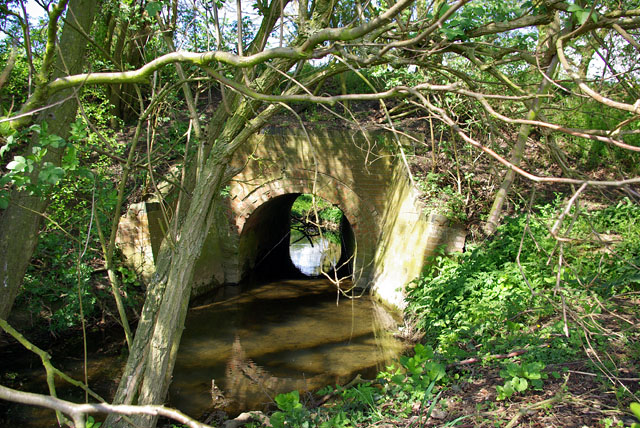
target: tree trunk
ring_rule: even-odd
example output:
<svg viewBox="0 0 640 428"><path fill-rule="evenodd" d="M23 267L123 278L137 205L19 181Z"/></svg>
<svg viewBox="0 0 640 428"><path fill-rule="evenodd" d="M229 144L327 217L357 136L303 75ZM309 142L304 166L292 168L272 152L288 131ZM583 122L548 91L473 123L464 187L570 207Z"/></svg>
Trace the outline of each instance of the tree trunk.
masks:
<svg viewBox="0 0 640 428"><path fill-rule="evenodd" d="M484 232L488 235L493 234L498 226L504 203L505 203L511 186L515 178L516 173L513 169L509 169L506 174L496 195L484 227ZM531 125L523 124L520 128L515 146L512 150L511 155L510 162L516 166L519 166L522 160L527 140L531 131ZM531 102L526 119L531 120L535 119L541 106L541 102L539 98ZM557 55L552 58L550 63L546 70L546 74L551 77L555 72L558 62ZM550 84L549 81L543 78L538 90L538 94L542 94L546 93Z"/></svg>
<svg viewBox="0 0 640 428"><path fill-rule="evenodd" d="M172 243L165 239L159 255L156 272L151 282L130 355L113 402L119 404L157 404L163 402L167 393L184 324L190 295L194 265L200 253L206 234L214 219L212 206L217 202L230 158L234 151L256 131L277 111L276 107L270 106L251 121L247 121L247 115L254 111L255 103L244 100L233 117L229 119L222 133L211 150L207 161L198 176L191 200L179 229L179 238ZM129 427L129 423L117 415L108 415L104 427ZM131 418L135 426L147 427L155 425L156 418L142 415Z"/></svg>
<svg viewBox="0 0 640 428"><path fill-rule="evenodd" d="M48 204L48 199L32 195L23 191L14 191L11 195L10 204L0 218L0 318L7 319L21 285L23 277L36 245L41 216ZM59 47L66 57L57 59L53 78L79 73L83 71L85 53L87 41L85 37L73 28L77 26L89 33L97 7L95 0L70 0L66 18L74 25L64 25ZM70 124L76 119L77 107L76 99L72 98L53 109L45 110L38 118L38 122L47 121L49 133L54 134L66 139L69 134ZM59 165L61 160L62 150L49 147L44 161ZM72 95L74 90L63 91L48 99L47 103L54 103ZM33 180L37 179L38 168L33 173Z"/></svg>

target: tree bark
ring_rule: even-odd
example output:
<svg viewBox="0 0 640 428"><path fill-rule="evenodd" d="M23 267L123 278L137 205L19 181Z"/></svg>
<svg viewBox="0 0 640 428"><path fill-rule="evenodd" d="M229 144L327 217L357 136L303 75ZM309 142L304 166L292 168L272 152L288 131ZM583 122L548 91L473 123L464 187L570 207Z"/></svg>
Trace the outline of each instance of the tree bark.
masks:
<svg viewBox="0 0 640 428"><path fill-rule="evenodd" d="M214 219L213 208L223 184L228 163L234 151L268 120L278 109L272 105L252 120L247 121L246 115L252 112L253 102L244 101L234 116L228 120L223 133L211 150L211 154L197 178L191 200L179 230L179 239L171 243L165 241L159 255L157 270L152 279L129 358L117 392L113 402L119 404L131 404L135 401L139 405L163 402L167 393L184 324L190 295L194 265L200 253L206 234L201 232L210 228ZM132 418L137 426L147 427L155 425L156 417L143 415ZM105 422L105 427L129 427L128 423L116 415L110 415Z"/></svg>
<svg viewBox="0 0 640 428"><path fill-rule="evenodd" d="M18 50L16 44L15 46L15 42L12 48L8 59L6 64L4 68L0 74L0 91L8 79L15 65Z"/></svg>
<svg viewBox="0 0 640 428"><path fill-rule="evenodd" d="M490 235L494 233L499 224L500 217L510 189L515 179L516 173L513 169L509 169L506 174L496 195L484 227L485 234ZM510 161L514 165L519 166L522 160L527 140L531 131L531 125L522 124L520 128L515 146L512 149ZM526 118L529 120L535 120L541 105L540 99L535 99L531 104ZM554 55L546 71L547 76L553 76L557 67L558 61L557 55ZM544 78L538 89L538 94L544 94L548 90L550 83Z"/></svg>
<svg viewBox="0 0 640 428"><path fill-rule="evenodd" d="M47 198L32 195L23 191L15 191L11 193L10 205L0 216L0 318L7 319L21 285L26 270L36 245L41 217L49 202ZM74 24L63 26L59 51L64 53L64 58L57 57L53 78L80 73L83 69L87 40L83 35L74 29L74 25L83 29L88 34L98 6L94 0L70 0L66 19ZM53 109L45 110L38 118L38 122L47 121L48 131L65 139L69 136L70 124L76 119L77 103L73 97ZM49 147L44 161L59 165L61 160L62 150ZM73 94L73 88L66 91L62 91L47 99L47 103L53 103L63 100ZM38 172L37 167L32 175L37 180Z"/></svg>

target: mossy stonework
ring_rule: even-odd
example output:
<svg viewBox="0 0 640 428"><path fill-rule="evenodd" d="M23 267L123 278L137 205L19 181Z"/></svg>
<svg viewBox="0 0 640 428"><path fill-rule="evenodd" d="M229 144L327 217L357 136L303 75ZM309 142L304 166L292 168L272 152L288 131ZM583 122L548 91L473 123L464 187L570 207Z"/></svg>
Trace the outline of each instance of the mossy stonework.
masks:
<svg viewBox="0 0 640 428"><path fill-rule="evenodd" d="M403 287L419 274L427 257L439 246L444 246L450 251L461 251L464 245L465 231L460 227L452 227L444 216L435 215L427 216L402 164L386 151L391 135L356 131L298 130L271 128L257 135L234 156L233 167L241 170L230 182L215 215L215 223L207 233L207 238L195 270L193 294L200 294L224 283L236 283L253 272L287 275L293 268L288 252L289 211L297 196L304 193L315 195L342 209L346 220L343 224L343 262L349 262L354 281L358 287L369 287L380 300L392 306L403 307ZM122 248L131 248L126 253L147 255L152 252L135 246L156 244L165 229L150 208L142 209L135 204L136 215L124 215L119 240ZM140 230L129 221L130 217L139 223ZM145 213L150 213L147 221L139 219ZM139 238L146 233L151 235L149 239ZM147 270L150 262L147 256L145 261ZM127 234L136 242L128 241Z"/></svg>

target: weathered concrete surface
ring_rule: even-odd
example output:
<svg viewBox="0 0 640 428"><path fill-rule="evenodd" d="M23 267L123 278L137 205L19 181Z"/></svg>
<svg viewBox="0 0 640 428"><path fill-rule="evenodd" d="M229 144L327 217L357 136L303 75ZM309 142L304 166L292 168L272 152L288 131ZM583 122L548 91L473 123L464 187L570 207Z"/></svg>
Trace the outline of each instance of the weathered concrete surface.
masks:
<svg viewBox="0 0 640 428"><path fill-rule="evenodd" d="M393 186L389 189L387 206L382 221L382 231L374 263L376 268L372 284L372 292L384 302L399 307L404 306L403 295L404 286L420 274L428 257L432 255L440 246L447 252L463 251L465 242L466 232L460 225L451 225L449 220L444 216L433 213L427 216L424 211L424 207L418 198L420 194L411 184L407 175L399 165L394 171L392 182Z"/></svg>
<svg viewBox="0 0 640 428"><path fill-rule="evenodd" d="M116 242L129 266L135 270L147 282L155 270L153 249L151 241L151 234L149 229L149 225L147 207L152 205L143 202L130 205L125 215L121 218L118 230L116 236Z"/></svg>
<svg viewBox="0 0 640 428"><path fill-rule="evenodd" d="M230 187L230 210L239 238L238 267L242 276L262 263L274 264L274 259L262 261L268 251L277 251L288 252L287 227L277 221L288 216L268 216L261 212L260 207L267 202L285 201L282 196L311 193L339 207L347 219L357 247L353 267L354 279L357 284L363 286L368 284L373 275L376 248L381 232L380 218L386 204L386 191L389 186L390 157L379 157L374 154L380 147L368 150L376 144L375 137L357 132L337 132L317 131L308 135L288 131L285 135L261 134L256 136L234 160L234 166L247 165L232 181ZM280 228L283 233L279 236L273 235L272 228ZM255 240L263 243L263 248L256 250ZM290 205L283 208L283 212L289 210Z"/></svg>
<svg viewBox="0 0 640 428"><path fill-rule="evenodd" d="M314 130L307 135L301 131L273 128L255 136L233 159L233 166L243 170L232 179L216 212L216 222L210 231L197 266L194 281L194 293L199 294L220 283L234 283L256 271L262 275L276 273L287 275L295 270L289 258L289 213L291 205L298 195L304 193L314 194L339 207L344 213L343 235L347 238L342 250L353 257L350 268L355 284L364 287L369 286L382 301L394 306L403 307L403 287L419 274L426 258L441 244L452 250L463 250L465 233L462 229L449 227L447 219L441 216L427 218L406 173L385 148L393 144L388 134L353 131ZM149 219L145 230L142 216L145 211L135 207L137 214L123 217L136 221L142 234L151 224L152 236L162 229L157 221ZM135 238L130 242L120 241L123 248L151 244L155 238L145 240L134 233L122 234ZM144 253L147 266L149 251L139 249L126 254ZM134 227L125 220L122 227L126 231Z"/></svg>

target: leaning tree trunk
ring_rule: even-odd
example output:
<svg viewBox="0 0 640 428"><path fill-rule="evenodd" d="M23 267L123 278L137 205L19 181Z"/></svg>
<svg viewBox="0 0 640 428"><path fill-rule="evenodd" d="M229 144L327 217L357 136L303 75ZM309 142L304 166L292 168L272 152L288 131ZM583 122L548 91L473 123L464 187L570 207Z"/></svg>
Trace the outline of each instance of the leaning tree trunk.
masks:
<svg viewBox="0 0 640 428"><path fill-rule="evenodd" d="M24 191L12 191L9 207L0 215L0 318L7 319L21 285L26 270L36 245L41 217L49 202L48 198L31 195ZM80 27L88 34L92 25L97 7L97 2L93 0L70 0L66 19L73 25L64 25L58 50L64 53L64 58L57 57L53 78L79 73L83 71L87 39L74 28ZM38 118L39 122L46 121L48 125L48 132L66 139L69 135L70 125L76 118L77 108L76 98L72 97L60 105L44 111ZM59 165L61 161L62 150L49 147L43 161ZM58 93L46 100L47 105L59 102L72 95L74 89ZM37 180L39 170L36 168L32 175L32 180Z"/></svg>
<svg viewBox="0 0 640 428"><path fill-rule="evenodd" d="M257 130L277 111L277 107L270 106L251 121L247 121L247 115L253 111L256 103L244 101L234 116L228 120L223 133L217 140L206 163L197 177L191 200L180 226L177 241L164 243L159 255L156 273L152 279L129 358L117 392L113 402L120 404L161 404L166 397L187 311L195 262L200 254L206 235L203 231L210 228L214 219L213 208L224 182L228 164L232 153ZM142 415L133 417L128 421L116 415L108 415L104 427L120 427L137 426L146 427L155 425L156 417Z"/></svg>
<svg viewBox="0 0 640 428"><path fill-rule="evenodd" d="M165 239L158 258L157 270L152 279L132 348L114 400L114 404L136 404L141 405L162 403L166 397L185 320L195 262L201 251L206 233L213 223L214 211L222 186L229 178L228 164L235 151L253 134L257 131L282 107L275 102L262 109L263 102L239 97L231 116L222 124L214 120L210 121L207 134L208 145L203 151L205 163L195 175L195 182L189 203L183 205L184 215L174 215L174 221L179 221L174 235ZM263 94L272 93L279 83L283 83L283 75L295 65L298 60L284 58L273 62L258 75L251 78L251 88ZM301 31L298 40L291 44L309 52L316 46L310 43L306 35L325 27L332 14L334 2L316 2L312 17L307 22L308 32ZM251 47L259 51L264 49L267 38L279 16L278 11L280 2L272 1ZM144 416L137 416L130 419L134 426L147 427L154 426L157 418ZM104 423L104 427L121 427L130 426L128 421L110 414ZM405 7L409 5L407 1L397 3L402 6L390 10L376 25L384 25ZM301 86L309 87L326 77L323 72L300 79ZM298 94L303 90L297 85L292 85L283 95ZM353 37L361 37L361 31L368 32L376 27L361 25L359 32L353 32ZM240 69L237 77L245 77L251 72ZM227 105L220 105L218 111L225 109ZM195 166L191 161L190 168Z"/></svg>
<svg viewBox="0 0 640 428"><path fill-rule="evenodd" d="M515 179L516 173L513 169L509 169L506 174L496 195L484 227L484 232L488 235L493 234L497 228L499 224L500 217L510 189ZM527 124L522 124L519 131L516 143L512 149L510 161L514 166L519 166L522 160L527 140L530 134L532 126ZM540 97L531 103L526 119L531 120L536 119L541 106ZM553 76L557 67L558 61L557 55L554 55L546 71L547 76ZM544 78L538 89L538 94L542 95L546 93L550 84L548 80Z"/></svg>

